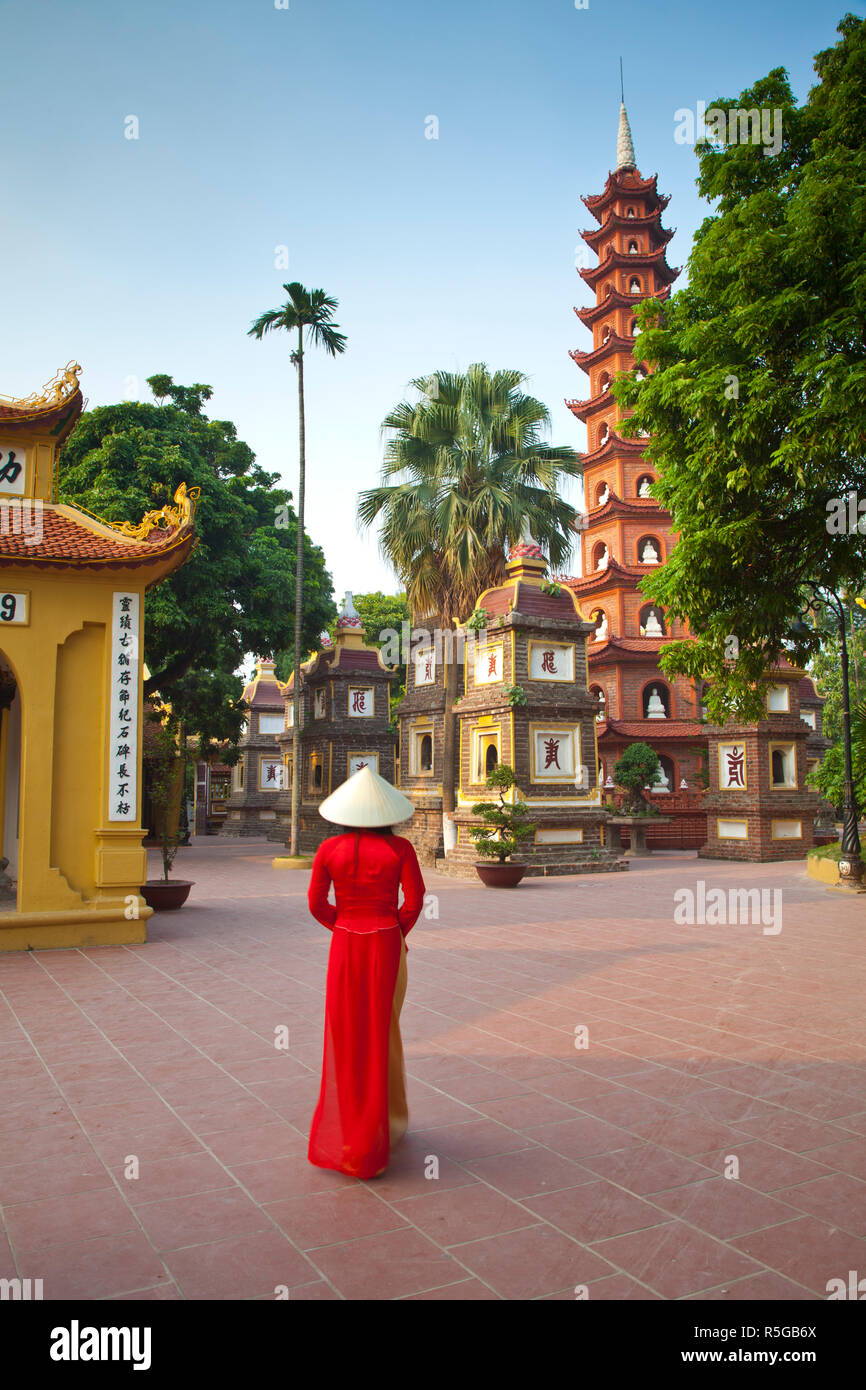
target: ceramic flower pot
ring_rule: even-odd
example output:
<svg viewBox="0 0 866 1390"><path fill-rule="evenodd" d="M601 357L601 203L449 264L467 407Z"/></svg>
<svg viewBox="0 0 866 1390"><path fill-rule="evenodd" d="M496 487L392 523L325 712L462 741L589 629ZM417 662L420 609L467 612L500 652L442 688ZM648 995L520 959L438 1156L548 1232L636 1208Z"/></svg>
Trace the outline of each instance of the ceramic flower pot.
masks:
<svg viewBox="0 0 866 1390"><path fill-rule="evenodd" d="M509 888L517 886L526 872L526 865L510 863L475 863L475 867L479 877L484 884L491 887Z"/></svg>
<svg viewBox="0 0 866 1390"><path fill-rule="evenodd" d="M147 904L156 911L173 910L180 908L187 900L193 881L162 879L147 881L142 887L140 891Z"/></svg>

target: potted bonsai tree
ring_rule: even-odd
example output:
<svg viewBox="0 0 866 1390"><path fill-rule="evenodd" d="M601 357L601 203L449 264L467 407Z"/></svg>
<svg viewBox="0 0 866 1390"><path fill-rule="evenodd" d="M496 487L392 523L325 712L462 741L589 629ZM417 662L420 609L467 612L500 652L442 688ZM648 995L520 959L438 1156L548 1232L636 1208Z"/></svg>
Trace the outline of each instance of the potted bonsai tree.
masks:
<svg viewBox="0 0 866 1390"><path fill-rule="evenodd" d="M193 883L187 880L170 880L169 876L183 833L180 827L180 812L184 786L185 759L178 721L168 710L162 708L153 719L157 726L151 746L150 769L150 797L154 815L154 827L162 856L163 878L147 881L141 888L142 895L149 906L156 910L170 910L179 908L185 903Z"/></svg>
<svg viewBox="0 0 866 1390"><path fill-rule="evenodd" d="M623 816L638 816L654 814L656 809L644 797L645 786L652 786L658 774L660 764L658 756L650 746L642 742L637 742L628 746L613 769L613 780L626 794L618 813Z"/></svg>
<svg viewBox="0 0 866 1390"><path fill-rule="evenodd" d="M528 808L522 800L507 801L506 796L516 785L515 772L506 764L499 764L487 777L485 786L498 792L498 801L479 802L473 805L472 813L482 818L484 826L469 828L478 852L491 863L475 863L476 870L485 886L512 887L518 884L526 872L526 865L507 862L523 840L534 832L535 825L527 821Z"/></svg>

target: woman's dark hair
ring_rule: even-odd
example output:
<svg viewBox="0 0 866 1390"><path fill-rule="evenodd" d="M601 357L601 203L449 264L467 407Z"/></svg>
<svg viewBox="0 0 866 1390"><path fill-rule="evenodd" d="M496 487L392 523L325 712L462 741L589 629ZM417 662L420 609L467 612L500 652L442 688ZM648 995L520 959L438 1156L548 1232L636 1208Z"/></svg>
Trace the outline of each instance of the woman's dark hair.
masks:
<svg viewBox="0 0 866 1390"><path fill-rule="evenodd" d="M393 826L360 827L356 826L335 826L335 834L353 834L360 830L363 830L369 833L373 833L385 835L393 834Z"/></svg>

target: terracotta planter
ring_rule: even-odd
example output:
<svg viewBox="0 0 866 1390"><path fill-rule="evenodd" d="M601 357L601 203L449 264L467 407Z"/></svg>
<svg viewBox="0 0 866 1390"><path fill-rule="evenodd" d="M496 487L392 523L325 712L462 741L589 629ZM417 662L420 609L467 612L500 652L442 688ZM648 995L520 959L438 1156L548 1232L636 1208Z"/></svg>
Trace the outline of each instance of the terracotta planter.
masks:
<svg viewBox="0 0 866 1390"><path fill-rule="evenodd" d="M484 884L491 887L510 888L517 886L526 872L526 865L510 863L475 863L476 872Z"/></svg>
<svg viewBox="0 0 866 1390"><path fill-rule="evenodd" d="M180 908L186 901L193 883L193 881L163 879L147 881L142 887L140 891L147 904L156 911L173 910Z"/></svg>

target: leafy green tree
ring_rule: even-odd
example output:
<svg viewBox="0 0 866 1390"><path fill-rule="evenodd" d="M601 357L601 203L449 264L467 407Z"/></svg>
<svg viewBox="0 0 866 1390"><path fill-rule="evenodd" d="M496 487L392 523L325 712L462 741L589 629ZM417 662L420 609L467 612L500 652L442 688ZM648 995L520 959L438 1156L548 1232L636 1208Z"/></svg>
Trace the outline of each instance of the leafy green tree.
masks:
<svg viewBox="0 0 866 1390"><path fill-rule="evenodd" d="M648 301L639 308L635 360L654 364L645 380L625 374L612 387L619 402L634 412L623 433L648 432L647 454L661 475L653 489L681 536L670 560L642 586L651 599L690 624L694 640L669 643L660 659L664 671L713 680L707 699L711 719L761 717L760 673L783 653L801 608L804 585L817 584L829 595L859 591L866 563L866 528L838 529L839 499L866 499L866 198L866 23L850 14L840 24L841 41L815 58L818 81L801 107L795 101L784 69L775 69L735 100L718 99L717 107L782 111L783 139L778 153L747 143L698 145L700 192L715 206L698 231L689 263L689 283L664 306ZM802 635L790 649L796 661L815 651L816 639Z"/></svg>
<svg viewBox="0 0 866 1390"><path fill-rule="evenodd" d="M484 801L473 804L472 813L483 818L483 827L470 827L470 834L475 842L475 847L482 856L498 860L501 865L518 849L521 842L534 833L536 826L528 821L529 810L524 800L505 801L506 796L516 785L516 776L510 765L499 763L487 777L485 785L498 793L498 801Z"/></svg>
<svg viewBox="0 0 866 1390"><path fill-rule="evenodd" d="M838 740L826 753L821 762L808 777L808 783L833 805L837 818L842 818L845 798L845 774L844 751L842 742ZM854 789L858 805L866 805L866 705L862 705L852 715L852 752Z"/></svg>
<svg viewBox="0 0 866 1390"><path fill-rule="evenodd" d="M304 637L303 585L304 557L303 545L306 468L304 373L305 344L322 348L332 357L345 352L346 336L339 332L332 316L339 303L320 289L307 290L299 281L282 285L289 297L281 306L260 314L247 333L259 340L271 332L297 333L297 346L291 353L291 362L297 368L299 437L298 529L296 553L296 571L298 578L294 604L293 660L293 713L295 730L300 731L300 667ZM295 858L298 853L300 791L300 756L292 758L292 807L290 853Z"/></svg>
<svg viewBox="0 0 866 1390"><path fill-rule="evenodd" d="M822 625L821 647L810 662L809 671L819 694L826 698L822 722L825 736L836 741L842 734L842 696L840 639L836 627L825 621ZM852 701L866 697L866 614L854 604L847 604L848 616L848 646L850 651L853 682Z"/></svg>
<svg viewBox="0 0 866 1390"><path fill-rule="evenodd" d="M643 742L635 742L627 747L613 769L612 775L615 784L623 789L627 795L620 808L621 814L625 815L646 813L648 805L643 794L646 786L652 786L658 774L660 763L658 756L650 746Z"/></svg>
<svg viewBox="0 0 866 1390"><path fill-rule="evenodd" d="M481 592L505 578L506 545L520 540L526 522L556 569L569 555L576 512L558 493L564 479L580 475L580 464L572 448L543 442L551 421L544 403L522 392L527 378L516 370L490 372L484 364L474 364L464 373L437 372L410 383L421 394L417 402L401 402L382 423L387 440L381 485L360 494L357 517L364 528L379 520L379 548L404 585L413 617L437 614L446 633L459 621L469 617ZM444 650L445 694L443 809L453 810L455 794L455 728L456 668L446 643Z"/></svg>
<svg viewBox="0 0 866 1390"><path fill-rule="evenodd" d="M164 375L149 379L172 404L120 403L85 412L63 450L59 479L61 501L82 507L109 522L134 521L170 502L180 481L202 489L195 520L197 544L188 562L149 594L145 608L144 653L149 672L144 694L168 701L190 735L235 741L243 712L233 707L244 686L235 674L249 652L268 655L293 641L297 521L290 505L290 493L276 486L277 475L265 473L230 421L208 420L199 407L210 394L209 386L177 387ZM335 612L322 550L304 536L305 569L303 595L305 634L310 643Z"/></svg>

